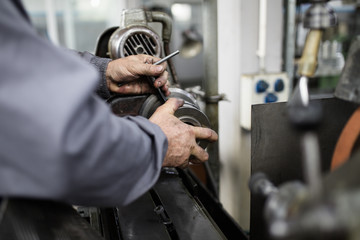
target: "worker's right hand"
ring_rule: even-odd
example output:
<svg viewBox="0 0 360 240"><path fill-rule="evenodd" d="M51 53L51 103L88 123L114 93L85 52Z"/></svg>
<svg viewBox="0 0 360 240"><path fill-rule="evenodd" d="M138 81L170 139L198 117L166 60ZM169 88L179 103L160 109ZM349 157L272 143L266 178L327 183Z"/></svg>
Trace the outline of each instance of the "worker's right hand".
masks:
<svg viewBox="0 0 360 240"><path fill-rule="evenodd" d="M174 116L175 111L185 103L182 99L171 98L157 109L154 114L150 117L150 121L160 126L160 127L167 137L168 141L168 149L165 158L163 162L163 166L174 167L181 167L183 168L188 166L190 162L195 163L200 163L206 161L209 157L207 152L197 144L197 139L203 139L212 142L216 141L218 137L217 133L209 128L195 127L184 123Z"/></svg>
<svg viewBox="0 0 360 240"><path fill-rule="evenodd" d="M169 89L168 72L166 71L167 63L165 62L159 65L154 65L152 64L160 60L160 58L142 54L137 55L133 55L126 57L110 61L107 67L105 77L106 75L106 82L108 89L112 92L123 94L135 94L152 93L156 93L155 88L160 88L164 93L167 97L170 93ZM154 86L150 86L148 80L145 76L157 77L154 83Z"/></svg>

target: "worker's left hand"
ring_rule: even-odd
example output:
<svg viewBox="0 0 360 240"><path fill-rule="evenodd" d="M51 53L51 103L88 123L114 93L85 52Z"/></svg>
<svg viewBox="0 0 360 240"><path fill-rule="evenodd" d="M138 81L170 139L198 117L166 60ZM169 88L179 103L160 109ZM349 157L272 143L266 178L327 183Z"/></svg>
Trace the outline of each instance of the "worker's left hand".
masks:
<svg viewBox="0 0 360 240"><path fill-rule="evenodd" d="M209 128L197 127L186 124L176 117L174 115L175 111L185 103L182 99L171 98L158 108L150 118L150 121L158 125L162 130L166 136L168 141L168 146L166 155L163 162L162 166L167 167L179 167L183 168L187 167L190 163L197 164L207 161L209 157L207 152L197 144L197 141L201 139L211 142L217 141L218 137L217 133L210 129Z"/></svg>
<svg viewBox="0 0 360 240"><path fill-rule="evenodd" d="M154 93L154 88L149 85L149 80L144 76L152 76L156 77L154 84L155 87L160 87L166 96L170 94L169 90L168 73L166 70L167 63L165 62L159 65L154 65L152 64L160 60L160 58L142 54L138 55L132 55L124 58L120 58L109 62L106 72L106 78L108 89L113 92L124 94L131 94Z"/></svg>

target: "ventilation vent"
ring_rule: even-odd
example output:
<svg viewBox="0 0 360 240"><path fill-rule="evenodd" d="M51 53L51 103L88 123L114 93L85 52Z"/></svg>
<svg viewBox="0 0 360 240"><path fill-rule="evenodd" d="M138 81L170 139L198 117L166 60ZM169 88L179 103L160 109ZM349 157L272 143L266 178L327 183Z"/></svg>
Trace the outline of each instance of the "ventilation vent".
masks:
<svg viewBox="0 0 360 240"><path fill-rule="evenodd" d="M129 56L130 55L145 54L154 56L158 54L156 50L160 48L157 45L157 43L153 37L149 35L142 33L136 33L130 36L129 36L124 45L124 53L125 57Z"/></svg>

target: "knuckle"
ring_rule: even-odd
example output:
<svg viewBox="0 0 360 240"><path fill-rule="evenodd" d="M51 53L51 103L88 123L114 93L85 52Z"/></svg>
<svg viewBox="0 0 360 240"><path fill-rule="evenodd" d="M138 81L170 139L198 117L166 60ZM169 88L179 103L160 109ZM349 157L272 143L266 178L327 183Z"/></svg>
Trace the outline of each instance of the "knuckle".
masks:
<svg viewBox="0 0 360 240"><path fill-rule="evenodd" d="M205 128L205 132L206 138L211 138L212 136L212 130L208 128Z"/></svg>

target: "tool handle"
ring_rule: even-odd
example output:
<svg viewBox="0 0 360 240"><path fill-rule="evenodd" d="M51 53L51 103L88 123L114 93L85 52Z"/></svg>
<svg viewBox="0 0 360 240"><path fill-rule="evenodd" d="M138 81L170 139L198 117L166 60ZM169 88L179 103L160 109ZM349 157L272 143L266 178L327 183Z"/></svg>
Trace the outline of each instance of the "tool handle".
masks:
<svg viewBox="0 0 360 240"><path fill-rule="evenodd" d="M158 61L153 64L154 65L158 65L166 61L176 55L179 54L179 50L176 51L170 54ZM165 95L160 88L155 87L157 90L159 100L163 103L164 103L168 100L167 99ZM148 77L150 84L152 84L154 87L155 78L153 77Z"/></svg>
<svg viewBox="0 0 360 240"><path fill-rule="evenodd" d="M154 85L155 79L155 77L148 77L148 78L150 85L154 86L157 92L158 97L161 102L164 103L168 100L167 99L165 95L161 89L157 87L155 87Z"/></svg>

